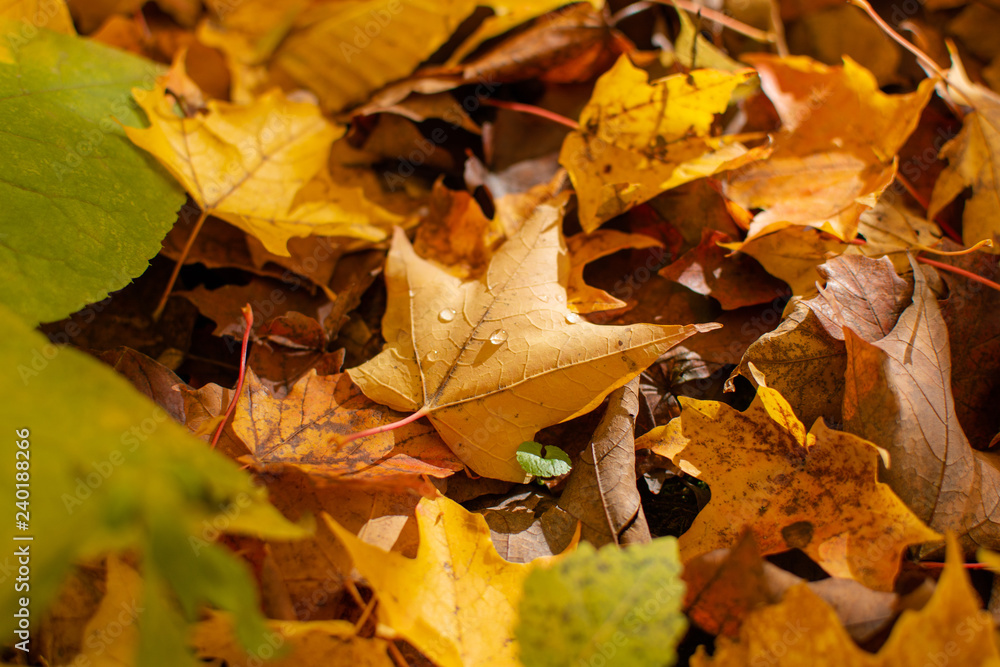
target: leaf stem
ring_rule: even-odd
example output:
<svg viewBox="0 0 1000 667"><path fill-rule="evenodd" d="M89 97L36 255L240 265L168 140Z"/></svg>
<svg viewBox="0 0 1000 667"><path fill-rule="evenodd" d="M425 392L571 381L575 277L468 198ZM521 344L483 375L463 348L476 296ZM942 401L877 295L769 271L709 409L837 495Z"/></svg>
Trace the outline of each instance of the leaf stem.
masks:
<svg viewBox="0 0 1000 667"><path fill-rule="evenodd" d="M162 314L171 293L180 271L192 247L195 240L208 216L208 209L203 209L175 265L159 302L152 315L153 321L158 321Z"/></svg>
<svg viewBox="0 0 1000 667"><path fill-rule="evenodd" d="M917 261L933 266L939 269L961 275L969 279L980 283L1000 292L1000 284L966 270L944 263L917 256Z"/></svg>
<svg viewBox="0 0 1000 667"><path fill-rule="evenodd" d="M926 212L929 208L930 202L917 191L913 184L901 174L897 173L895 178L907 191L923 208ZM939 215L935 215L934 220L948 237L959 244L963 244L962 238L952 226L941 219Z"/></svg>
<svg viewBox="0 0 1000 667"><path fill-rule="evenodd" d="M924 569L943 569L946 564L937 562L921 562L917 564ZM962 568L969 570L988 569L988 565L981 563L963 563Z"/></svg>
<svg viewBox="0 0 1000 667"><path fill-rule="evenodd" d="M234 411L243 387L245 376L247 350L250 335L254 319L252 310L250 304L248 303L241 309L246 327L242 341L240 371L236 388L228 408L223 419L218 426L211 443L211 449L215 448L225 425Z"/></svg>
<svg viewBox="0 0 1000 667"><path fill-rule="evenodd" d="M887 22L883 20L866 0L848 0L848 3L858 7L865 11L887 35L901 46L927 65L933 72L943 80L946 80L946 74L929 55L905 39L894 30Z"/></svg>
<svg viewBox="0 0 1000 667"><path fill-rule="evenodd" d="M707 19L761 43L775 43L776 39L773 33L755 28L739 21L721 12L698 4L689 0L653 0L661 4L671 5Z"/></svg>
<svg viewBox="0 0 1000 667"><path fill-rule="evenodd" d="M520 112L526 113L547 119L575 130L579 130L579 124L575 121L571 119L554 112L535 106L517 102L488 99L482 99L483 103L489 106Z"/></svg>
<svg viewBox="0 0 1000 667"><path fill-rule="evenodd" d="M395 429L415 421L429 414L430 410L426 405L409 416L397 421L345 435L336 435L331 438L331 442L335 443L339 448L355 440Z"/></svg>

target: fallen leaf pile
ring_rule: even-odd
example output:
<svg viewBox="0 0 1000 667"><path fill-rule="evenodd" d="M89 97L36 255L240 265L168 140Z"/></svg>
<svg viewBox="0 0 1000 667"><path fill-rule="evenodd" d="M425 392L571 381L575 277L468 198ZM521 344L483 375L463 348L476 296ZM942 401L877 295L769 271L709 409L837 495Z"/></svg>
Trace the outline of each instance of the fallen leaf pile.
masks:
<svg viewBox="0 0 1000 667"><path fill-rule="evenodd" d="M0 563L3 662L32 665L332 665L545 666L1000 664L994 619L1000 611L1000 411L1000 54L996 3L955 0L892 4L733 0L705 3L368 0L266 2L15 0L0 7L0 317L4 399L0 405L11 461L0 483L9 511Z"/></svg>

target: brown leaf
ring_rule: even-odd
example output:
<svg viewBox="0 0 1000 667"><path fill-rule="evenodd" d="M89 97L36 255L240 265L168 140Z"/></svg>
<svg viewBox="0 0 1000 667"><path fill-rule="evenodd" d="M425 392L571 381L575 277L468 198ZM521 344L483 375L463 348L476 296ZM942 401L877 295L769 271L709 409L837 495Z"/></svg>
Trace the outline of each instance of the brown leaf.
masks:
<svg viewBox="0 0 1000 667"><path fill-rule="evenodd" d="M635 378L609 395L608 408L589 444L574 467L559 502L559 506L582 523L581 538L599 547L609 543L623 544L648 542L651 538L636 484L634 426L639 407L638 396L639 379Z"/></svg>
<svg viewBox="0 0 1000 667"><path fill-rule="evenodd" d="M181 296L192 302L202 314L216 322L213 334L217 336L229 335L241 339L245 326L241 312L243 305L250 304L254 314L254 330L258 331L269 319L295 311L317 319L321 319L320 310L328 301L326 294L313 295L293 283L292 285L266 278L254 278L246 285L228 284L213 290L200 286L192 290L175 292L176 296Z"/></svg>
<svg viewBox="0 0 1000 667"><path fill-rule="evenodd" d="M685 610L689 617L707 632L735 637L748 614L761 607L779 602L787 590L804 580L762 559L750 532L745 532L735 547L708 552L685 566L683 577L687 587ZM873 591L851 579L829 578L807 583L810 589L834 608L843 626L856 641L863 642L895 619L898 614L897 605L898 596L894 593Z"/></svg>
<svg viewBox="0 0 1000 667"><path fill-rule="evenodd" d="M915 266L914 299L887 336L870 343L849 329L844 329L848 358L843 411L846 429L888 450L891 464L880 475L904 502L933 529L957 531L967 548L975 544L991 547L1000 544L1000 471L996 455L972 450L956 416L951 387L951 362L947 329L936 300L919 268Z"/></svg>
<svg viewBox="0 0 1000 667"><path fill-rule="evenodd" d="M174 388L184 384L175 373L158 362L141 353L126 347L122 347L104 352L98 357L128 379L140 392L165 409L172 418L181 423L185 423L184 400L180 391Z"/></svg>
<svg viewBox="0 0 1000 667"><path fill-rule="evenodd" d="M716 230L703 229L701 242L674 262L659 271L661 276L680 283L698 293L715 298L725 311L771 301L776 293L783 289L782 283L765 272L755 260L742 254L734 255L718 244L732 240L729 236Z"/></svg>
<svg viewBox="0 0 1000 667"><path fill-rule="evenodd" d="M867 339L874 340L888 334L909 302L913 287L897 276L888 258L876 260L861 256L840 256L818 267L818 271L826 280L826 286L818 297L796 303L792 311L773 332L764 334L750 346L733 375L740 374L754 381L748 365L753 363L767 378L768 384L786 397L805 423L811 423L822 416L830 425L841 424L845 373L847 361L841 326L845 325L864 332ZM731 375L726 389L734 389Z"/></svg>
<svg viewBox="0 0 1000 667"><path fill-rule="evenodd" d="M602 73L612 65L618 54L633 48L627 39L607 24L600 13L590 3L580 2L554 13L482 55L463 65L463 78L467 81L495 80L503 82L525 80L534 78L557 83L570 83L587 81ZM464 45L456 55L461 55L468 46Z"/></svg>
<svg viewBox="0 0 1000 667"><path fill-rule="evenodd" d="M499 555L509 562L526 563L538 558L556 555L566 550L573 540L579 522L559 506L553 498L533 490L527 490L508 495L499 502L485 504L481 502L465 503L468 508L481 514L489 527L492 541Z"/></svg>
<svg viewBox="0 0 1000 667"><path fill-rule="evenodd" d="M719 402L681 398L682 416L636 440L636 445L671 459L681 470L708 483L712 491L710 501L680 539L681 557L686 561L708 551L736 544L744 525L750 528L764 555L799 548L833 575L852 578L875 590L891 590L906 546L939 538L938 534L926 527L887 487L876 480L879 451L874 445L848 433L830 430L818 419L808 433L779 392L761 385L752 404L743 413Z"/></svg>
<svg viewBox="0 0 1000 667"><path fill-rule="evenodd" d="M462 467L431 427L418 423L358 440L340 448L329 442L334 435L342 435L399 420L402 416L367 400L345 374L318 376L312 371L296 383L285 398L276 399L262 386L253 372L249 370L244 394L240 398L233 416L232 431L246 443L254 458L255 465L271 470L287 466L295 467L318 479L367 482L390 486L421 484L421 476L446 477Z"/></svg>

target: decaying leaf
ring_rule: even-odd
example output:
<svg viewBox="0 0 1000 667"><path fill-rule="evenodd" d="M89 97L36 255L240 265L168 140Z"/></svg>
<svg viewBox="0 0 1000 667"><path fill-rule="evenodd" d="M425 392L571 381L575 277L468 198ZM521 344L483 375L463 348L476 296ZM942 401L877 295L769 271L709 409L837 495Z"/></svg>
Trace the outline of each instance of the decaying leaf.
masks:
<svg viewBox="0 0 1000 667"><path fill-rule="evenodd" d="M400 415L371 402L353 385L345 374L319 376L313 371L298 381L282 399L274 398L260 383L252 371L248 371L246 393L241 396L233 415L232 432L246 443L252 454L253 464L272 471L284 466L294 466L322 479L381 483L385 485L418 484L421 474L444 478L463 467L430 426L417 423L355 441L340 447L329 444L332 434L345 434L396 421Z"/></svg>
<svg viewBox="0 0 1000 667"><path fill-rule="evenodd" d="M680 540L681 552L685 561L713 549L735 545L745 525L752 531L763 555L798 547L831 573L859 581L876 590L891 590L906 546L940 538L926 526L876 477L879 448L848 433L830 430L818 419L808 434L785 400L776 390L761 385L751 406L743 413L718 402L681 398L682 416L636 440L637 445L669 458L685 472L707 482L712 490L712 498Z"/></svg>
<svg viewBox="0 0 1000 667"><path fill-rule="evenodd" d="M631 64L627 56L622 56L613 68L598 80L589 103L580 116L580 129L569 134L563 144L559 162L568 170L579 200L581 223L585 231L592 231L605 221L673 187L728 169L734 169L766 155L768 149L749 150L733 137L712 137L710 131L716 115L726 110L735 87L754 78L752 69L734 73L716 70L695 70L687 75L674 75L650 83L645 72Z"/></svg>
<svg viewBox="0 0 1000 667"><path fill-rule="evenodd" d="M704 229L700 243L669 265L660 270L659 275L684 285L695 292L715 298L725 310L729 310L770 301L782 290L781 282L767 274L756 261L743 255L730 253L721 244L731 240L728 235L713 229Z"/></svg>
<svg viewBox="0 0 1000 667"><path fill-rule="evenodd" d="M614 389L628 382L665 350L700 331L711 331L715 325L604 327L590 324L566 307L567 260L560 230L560 206L544 205L496 252L485 275L479 281L462 282L416 255L402 231L396 231L386 268L389 301L382 326L386 346L381 354L348 372L368 397L395 410L426 413L447 445L477 474L514 481L524 481L525 475L513 455L519 444L532 439L538 429L590 412Z"/></svg>
<svg viewBox="0 0 1000 667"><path fill-rule="evenodd" d="M807 582L763 559L750 532L746 531L735 547L709 552L685 564L683 576L687 588L684 608L687 615L703 629L714 635L722 634L728 637L736 637L747 615L759 608L780 602L786 591L803 582L817 595L833 607L844 627L856 641L864 641L884 628L898 616L899 596L893 593L874 591L853 580L833 578Z"/></svg>
<svg viewBox="0 0 1000 667"><path fill-rule="evenodd" d="M634 425L639 408L638 393L638 377L611 393L607 410L592 439L568 481L559 502L559 506L582 523L581 539L599 547L607 543L626 544L649 542L650 536L636 483L635 466Z"/></svg>
<svg viewBox="0 0 1000 667"><path fill-rule="evenodd" d="M888 259L875 260L860 256L839 256L817 268L827 283L822 293L811 299L797 302L792 311L774 331L762 335L750 345L733 374L739 373L753 381L750 363L764 373L769 386L781 392L804 423L811 423L821 416L831 425L841 425L847 355L842 327L847 326L863 332L866 339L875 340L889 333L910 301L913 287L897 275ZM727 391L735 389L732 375L727 384Z"/></svg>
<svg viewBox="0 0 1000 667"><path fill-rule="evenodd" d="M871 342L849 328L844 329L848 358L843 409L845 428L887 450L891 463L881 476L920 519L938 531L955 530L967 548L975 544L992 548L1000 543L1000 508L997 501L1000 483L1000 455L972 450L957 418L951 387L951 362L948 333L936 299L919 267L915 267L913 302L903 313L890 333Z"/></svg>

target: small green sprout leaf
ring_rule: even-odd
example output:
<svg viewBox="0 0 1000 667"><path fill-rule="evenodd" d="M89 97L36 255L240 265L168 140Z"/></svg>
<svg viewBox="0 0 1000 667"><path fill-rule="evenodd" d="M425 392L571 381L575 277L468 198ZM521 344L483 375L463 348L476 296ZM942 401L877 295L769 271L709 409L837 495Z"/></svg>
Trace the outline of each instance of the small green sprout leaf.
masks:
<svg viewBox="0 0 1000 667"><path fill-rule="evenodd" d="M526 441L519 446L516 453L517 461L526 472L538 478L549 478L561 476L569 472L571 468L571 461L569 456L560 448L552 445L544 446L540 443L532 441Z"/></svg>

